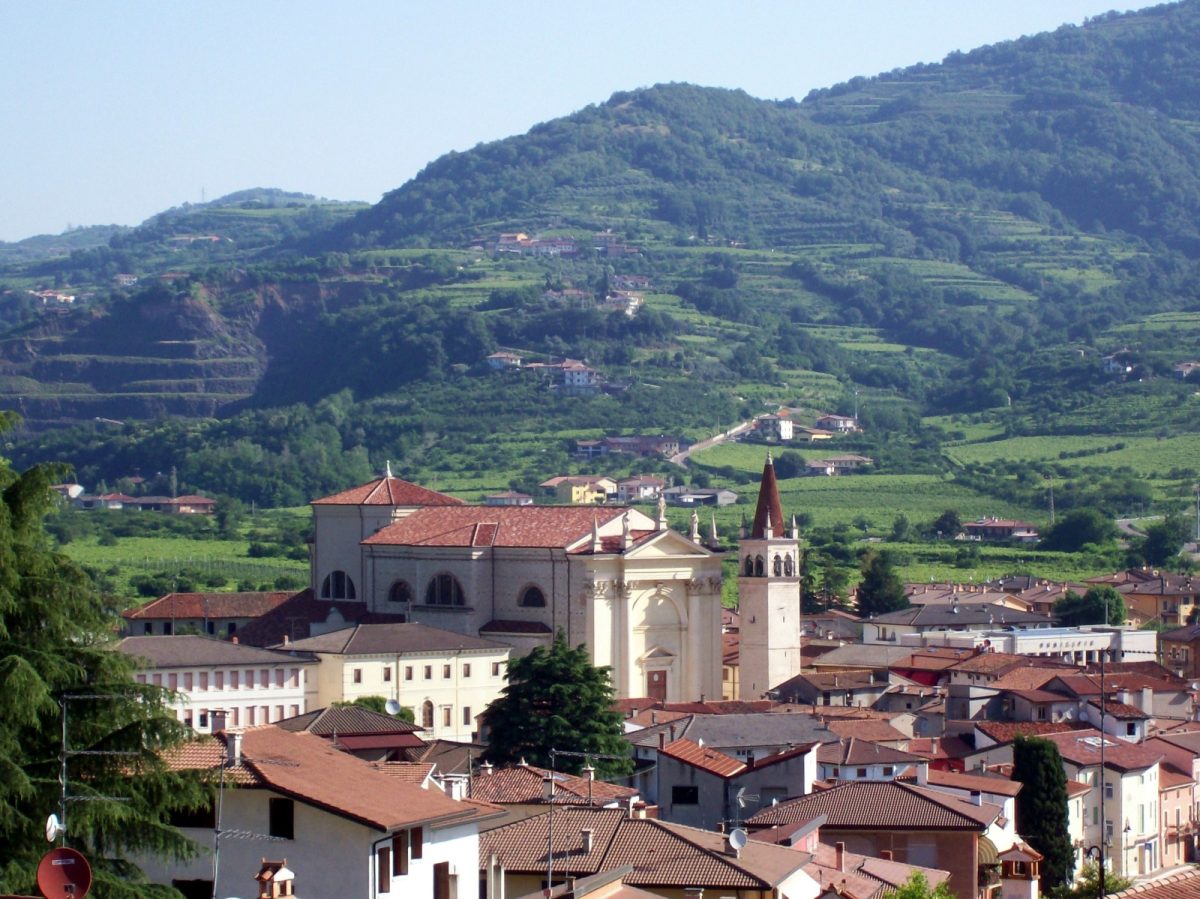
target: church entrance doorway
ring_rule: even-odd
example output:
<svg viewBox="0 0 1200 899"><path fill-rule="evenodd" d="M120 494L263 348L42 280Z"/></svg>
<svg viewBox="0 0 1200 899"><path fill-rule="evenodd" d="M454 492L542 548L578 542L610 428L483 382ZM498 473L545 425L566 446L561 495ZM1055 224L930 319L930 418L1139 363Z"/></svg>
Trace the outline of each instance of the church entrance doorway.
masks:
<svg viewBox="0 0 1200 899"><path fill-rule="evenodd" d="M668 672L665 670L652 670L647 673L647 694L648 698L658 701L665 702L667 698L667 690Z"/></svg>

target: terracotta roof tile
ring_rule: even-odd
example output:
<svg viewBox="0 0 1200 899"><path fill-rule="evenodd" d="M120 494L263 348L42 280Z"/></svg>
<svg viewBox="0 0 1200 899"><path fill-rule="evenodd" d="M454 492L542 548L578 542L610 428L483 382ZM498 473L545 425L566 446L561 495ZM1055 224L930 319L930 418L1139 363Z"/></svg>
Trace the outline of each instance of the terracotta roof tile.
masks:
<svg viewBox="0 0 1200 899"><path fill-rule="evenodd" d="M669 743L658 751L659 753L721 777L726 778L745 770L746 764L709 747L702 746L698 742L685 738Z"/></svg>
<svg viewBox="0 0 1200 899"><path fill-rule="evenodd" d="M258 646L276 645L285 639L296 640L309 637L313 624L324 624L333 617L341 620L343 626L355 623L404 622L405 615L372 612L366 602L339 600L318 600L310 587L295 594L263 616L249 623L239 630L238 637L241 643Z"/></svg>
<svg viewBox="0 0 1200 899"><path fill-rule="evenodd" d="M275 591L271 592L202 593L169 593L140 607L122 612L124 618L133 620L162 619L229 618L257 618L269 612L294 595L294 591Z"/></svg>
<svg viewBox="0 0 1200 899"><path fill-rule="evenodd" d="M410 653L485 650L503 651L508 648L506 644L417 623L397 623L360 624L292 642L289 646L292 650L353 655L402 654Z"/></svg>
<svg viewBox="0 0 1200 899"><path fill-rule="evenodd" d="M586 539L589 545L594 522L611 531L626 510L618 507L570 506L455 506L419 509L403 519L383 528L362 542L366 545L478 546L481 525L488 525L485 545L501 547L539 547L568 548ZM647 524L648 518L637 512L635 523ZM619 542L620 536L603 535Z"/></svg>
<svg viewBox="0 0 1200 899"><path fill-rule="evenodd" d="M115 649L135 659L144 660L152 668L186 668L231 665L263 665L286 666L308 665L317 661L314 657L304 654L297 655L195 635L127 636L116 643Z"/></svg>
<svg viewBox="0 0 1200 899"><path fill-rule="evenodd" d="M1089 729L1087 725L1077 722L1002 722L980 721L975 723L976 730L981 731L997 743L1009 743L1018 736L1044 736L1066 732L1080 731Z"/></svg>
<svg viewBox="0 0 1200 899"><path fill-rule="evenodd" d="M860 741L881 742L899 742L906 741L910 738L885 720L865 720L849 718L824 717L817 715L829 730L843 738L855 738Z"/></svg>
<svg viewBox="0 0 1200 899"><path fill-rule="evenodd" d="M491 774L481 773L471 777L471 796L476 799L496 804L544 804L544 779L550 772L546 769L524 764L495 770ZM585 778L561 772L554 772L555 794L554 805L570 805L589 804L589 781ZM639 790L594 779L590 784L591 804L599 807L638 798Z"/></svg>
<svg viewBox="0 0 1200 899"><path fill-rule="evenodd" d="M375 505L408 507L439 506L447 506L463 504L463 500L393 477L384 477L336 494L313 500L311 505Z"/></svg>
<svg viewBox="0 0 1200 899"><path fill-rule="evenodd" d="M373 762L374 768L384 774L412 784L424 785L437 766L431 763L393 761Z"/></svg>
<svg viewBox="0 0 1200 899"><path fill-rule="evenodd" d="M818 760L824 764L856 766L873 764L896 765L907 765L923 761L922 757L885 746L852 737L835 743L822 744L818 751Z"/></svg>
<svg viewBox="0 0 1200 899"><path fill-rule="evenodd" d="M796 798L758 812L747 823L753 828L788 823L794 820L807 820L819 814L827 815L825 828L832 830L865 829L882 830L966 830L982 833L1001 811L998 806L985 803L978 806L939 791L896 782L851 781L809 795Z"/></svg>
<svg viewBox="0 0 1200 899"><path fill-rule="evenodd" d="M1200 893L1200 869L1193 868L1186 871L1176 873L1148 883L1144 883L1110 895L1110 899L1195 899Z"/></svg>
<svg viewBox="0 0 1200 899"><path fill-rule="evenodd" d="M928 786L938 786L983 792L1007 796L1016 796L1024 785L1005 777L963 773L930 769L927 773Z"/></svg>
<svg viewBox="0 0 1200 899"><path fill-rule="evenodd" d="M1140 770L1153 766L1163 757L1163 753L1151 746L1129 743L1123 740L1104 737L1104 762L1106 768L1122 772ZM1044 737L1056 744L1064 760L1078 766L1100 765L1100 732L1090 728L1084 732L1048 734Z"/></svg>
<svg viewBox="0 0 1200 899"><path fill-rule="evenodd" d="M844 851L843 856L843 866L847 872L852 872L881 886L895 888L904 884L914 872L921 872L932 889L949 878L949 872L943 870L923 867ZM813 862L805 870L811 872L814 866L820 868L823 876L819 878L822 885L827 885L836 878L833 872L837 870L837 848L824 843L818 843Z"/></svg>
<svg viewBox="0 0 1200 899"><path fill-rule="evenodd" d="M333 706L315 710L277 722L277 726L288 731L313 733L319 736L377 734L413 734L423 729L398 718L355 705Z"/></svg>

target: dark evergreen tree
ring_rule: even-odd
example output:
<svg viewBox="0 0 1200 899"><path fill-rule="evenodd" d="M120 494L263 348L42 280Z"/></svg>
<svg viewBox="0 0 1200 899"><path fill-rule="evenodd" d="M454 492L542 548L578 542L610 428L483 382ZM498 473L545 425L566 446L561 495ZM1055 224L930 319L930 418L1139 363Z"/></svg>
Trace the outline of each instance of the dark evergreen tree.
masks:
<svg viewBox="0 0 1200 899"><path fill-rule="evenodd" d="M583 644L571 649L560 630L549 650L539 646L525 656L510 663L507 674L508 684L499 698L483 712L483 723L490 731L490 743L485 758L497 764L513 764L524 758L529 763L549 768L552 749L618 756L622 759L597 759L592 762L598 777L622 776L632 770L628 744L622 737L622 717L613 707L615 695L607 667L594 667ZM584 766L584 758L563 755L556 760L556 769L578 772Z"/></svg>
<svg viewBox="0 0 1200 899"><path fill-rule="evenodd" d="M902 582L893 569L889 559L885 553L870 551L864 556L861 567L862 579L858 587L858 613L863 618L908 608L910 604Z"/></svg>
<svg viewBox="0 0 1200 899"><path fill-rule="evenodd" d="M42 524L51 503L50 485L63 477L61 466L38 466L19 475L0 459L0 848L0 893L33 893L37 862L47 849L43 827L50 812L60 813L60 757L64 705L69 746L68 779L70 797L66 811L66 844L84 853L93 867L97 897L177 896L171 888L150 886L128 857L141 851L178 859L194 853L194 846L169 824L170 812L205 805L210 797L193 777L170 771L161 754L191 734L160 702L162 690L133 682L131 659L113 649L115 610L106 606L80 568L50 549ZM13 425L13 418L0 413L0 433Z"/></svg>
<svg viewBox="0 0 1200 899"><path fill-rule="evenodd" d="M1068 829L1068 799L1065 773L1058 747L1049 740L1017 736L1013 745L1013 780L1024 785L1017 798L1017 829L1024 840L1044 856L1041 881L1043 892L1068 883L1073 875L1074 855Z"/></svg>

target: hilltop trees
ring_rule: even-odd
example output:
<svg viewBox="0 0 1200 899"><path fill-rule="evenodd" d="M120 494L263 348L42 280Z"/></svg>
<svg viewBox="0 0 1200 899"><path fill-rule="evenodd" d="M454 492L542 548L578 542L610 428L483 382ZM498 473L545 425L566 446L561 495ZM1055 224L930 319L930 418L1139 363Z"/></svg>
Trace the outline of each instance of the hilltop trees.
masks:
<svg viewBox="0 0 1200 899"><path fill-rule="evenodd" d="M1078 552L1088 545L1103 545L1115 539L1117 532L1115 524L1100 512L1094 509L1074 509L1062 516L1042 537L1041 548L1069 552Z"/></svg>
<svg viewBox="0 0 1200 899"><path fill-rule="evenodd" d="M551 749L622 756L618 759L597 759L592 763L598 777L620 776L631 770L627 744L622 737L621 715L612 708L614 693L607 668L594 668L583 645L571 649L560 630L549 650L539 646L525 656L508 664L507 684L500 697L483 712L483 723L492 732L486 758L494 763L513 764L523 759L542 768L551 766ZM555 762L558 770L580 771L585 760L566 755Z"/></svg>
<svg viewBox="0 0 1200 899"><path fill-rule="evenodd" d="M94 800L67 803L67 843L89 857L96 877L97 893L106 897L174 896L169 888L148 886L126 857L135 851L179 858L191 853L191 844L167 822L172 810L202 806L208 798L196 781L169 771L159 754L190 733L158 702L158 689L133 683L132 660L112 649L112 609L106 608L84 574L71 561L51 551L41 523L50 505L50 486L64 474L57 466L40 466L19 474L0 459L0 847L0 893L33 891L36 864L47 848L42 829L48 813L60 811L59 761L64 705L69 746L74 751L119 751L127 755L72 755L68 761L69 795ZM12 426L13 417L0 414L0 431ZM122 802L107 801L99 797L122 797Z"/></svg>

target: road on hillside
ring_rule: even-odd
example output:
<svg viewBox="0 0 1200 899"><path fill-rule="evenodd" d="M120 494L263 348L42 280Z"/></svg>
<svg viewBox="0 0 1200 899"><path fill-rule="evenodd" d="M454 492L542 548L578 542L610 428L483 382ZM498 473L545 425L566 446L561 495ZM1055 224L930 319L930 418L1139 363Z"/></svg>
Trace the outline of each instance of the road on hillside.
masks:
<svg viewBox="0 0 1200 899"><path fill-rule="evenodd" d="M686 449L670 457L669 461L680 466L686 467L691 453L700 451L715 445L735 439L753 429L754 425L753 419L741 423L726 431L693 444Z"/></svg>

